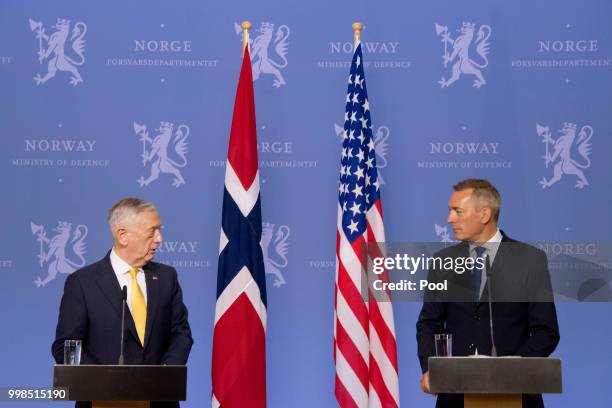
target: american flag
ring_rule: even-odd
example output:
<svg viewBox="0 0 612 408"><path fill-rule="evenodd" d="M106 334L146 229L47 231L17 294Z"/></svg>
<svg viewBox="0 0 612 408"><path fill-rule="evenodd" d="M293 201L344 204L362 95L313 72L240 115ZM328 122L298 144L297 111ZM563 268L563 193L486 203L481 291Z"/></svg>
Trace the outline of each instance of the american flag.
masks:
<svg viewBox="0 0 612 408"><path fill-rule="evenodd" d="M267 307L263 253L260 245L262 230L260 199L253 83L249 51L245 49L236 96L229 143L224 190L217 284L217 295L213 341L212 364L212 407L233 408L262 408L266 406L266 372L265 349Z"/></svg>
<svg viewBox="0 0 612 408"><path fill-rule="evenodd" d="M361 293L362 279L367 279L362 269L362 261L365 257L365 243L385 242L380 191L380 184L377 172L370 111L364 74L361 44L355 46L348 83L340 175L336 248L336 274L334 344L334 357L336 369L335 396L341 408L399 407L397 353L392 305L390 301L377 301L372 294L365 300ZM375 297L381 298L378 292Z"/></svg>

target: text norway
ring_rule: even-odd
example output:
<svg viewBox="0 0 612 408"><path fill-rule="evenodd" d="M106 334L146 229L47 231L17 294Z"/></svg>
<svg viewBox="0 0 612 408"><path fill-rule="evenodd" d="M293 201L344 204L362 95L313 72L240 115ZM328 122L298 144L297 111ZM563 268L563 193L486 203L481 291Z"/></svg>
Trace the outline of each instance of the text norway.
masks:
<svg viewBox="0 0 612 408"><path fill-rule="evenodd" d="M52 152L93 152L96 142L95 140L51 140L43 139L37 140L33 139L25 140L25 151L27 152L31 151Z"/></svg>

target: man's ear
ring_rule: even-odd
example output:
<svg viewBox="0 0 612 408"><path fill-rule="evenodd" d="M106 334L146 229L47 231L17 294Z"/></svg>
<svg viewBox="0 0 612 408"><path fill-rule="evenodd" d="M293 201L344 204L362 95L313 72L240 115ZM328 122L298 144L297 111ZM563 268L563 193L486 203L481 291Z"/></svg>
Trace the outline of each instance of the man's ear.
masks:
<svg viewBox="0 0 612 408"><path fill-rule="evenodd" d="M125 227L118 227L115 233L116 239L116 240L119 245L123 247L127 246L128 239L128 235L129 233Z"/></svg>
<svg viewBox="0 0 612 408"><path fill-rule="evenodd" d="M492 218L492 213L491 208L487 207L483 207L481 210L480 219L483 225L484 224L488 224Z"/></svg>

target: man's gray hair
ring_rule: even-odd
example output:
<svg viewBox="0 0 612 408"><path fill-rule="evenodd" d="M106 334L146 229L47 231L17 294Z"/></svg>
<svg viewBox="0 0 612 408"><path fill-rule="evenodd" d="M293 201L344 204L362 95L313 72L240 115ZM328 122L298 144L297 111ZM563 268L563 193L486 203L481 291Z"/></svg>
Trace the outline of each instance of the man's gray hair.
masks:
<svg viewBox="0 0 612 408"><path fill-rule="evenodd" d="M118 226L119 222L128 217L134 216L145 211L156 211L154 204L139 198L124 198L116 203L109 209L108 216L108 220L111 231L114 231L117 226Z"/></svg>
<svg viewBox="0 0 612 408"><path fill-rule="evenodd" d="M497 223L500 214L501 198L499 192L492 183L485 179L466 179L459 182L453 186L454 191L463 191L469 189L473 189L472 196L476 199L478 208L488 207L491 209L492 217Z"/></svg>

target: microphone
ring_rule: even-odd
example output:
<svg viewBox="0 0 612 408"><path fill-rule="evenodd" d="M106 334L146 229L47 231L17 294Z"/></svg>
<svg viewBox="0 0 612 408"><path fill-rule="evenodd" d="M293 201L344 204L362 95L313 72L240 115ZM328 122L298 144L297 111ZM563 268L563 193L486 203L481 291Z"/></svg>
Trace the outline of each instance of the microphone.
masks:
<svg viewBox="0 0 612 408"><path fill-rule="evenodd" d="M118 365L124 365L124 341L125 319L125 313L127 297L127 286L123 286L122 291L122 309L121 330L121 334L120 355L118 361Z"/></svg>
<svg viewBox="0 0 612 408"><path fill-rule="evenodd" d="M490 334L491 342L492 346L491 351L491 357L497 357L497 352L494 339L493 325L492 302L492 287L491 268L488 254L486 256L486 264L485 269L487 278L488 288L488 302L489 312Z"/></svg>

